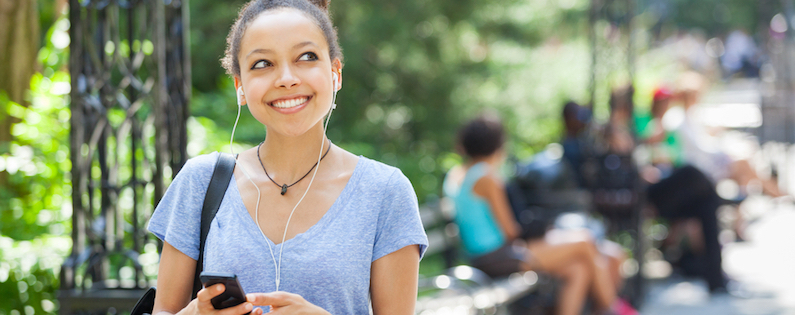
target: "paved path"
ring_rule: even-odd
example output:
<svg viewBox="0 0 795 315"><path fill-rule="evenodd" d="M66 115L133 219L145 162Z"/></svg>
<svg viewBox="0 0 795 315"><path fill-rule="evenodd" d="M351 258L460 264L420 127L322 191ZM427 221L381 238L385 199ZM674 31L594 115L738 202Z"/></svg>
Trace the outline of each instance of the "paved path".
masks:
<svg viewBox="0 0 795 315"><path fill-rule="evenodd" d="M741 243L730 243L723 246L724 270L733 278L744 284L752 297L742 298L726 294L715 296L708 295L706 283L699 280L682 278L676 275L651 283L646 303L640 313L646 315L669 314L689 315L736 314L740 315L753 314L765 315L770 314L795 315L795 206L791 203L777 204L762 196L748 201L747 210L752 220L746 232L748 241Z"/></svg>

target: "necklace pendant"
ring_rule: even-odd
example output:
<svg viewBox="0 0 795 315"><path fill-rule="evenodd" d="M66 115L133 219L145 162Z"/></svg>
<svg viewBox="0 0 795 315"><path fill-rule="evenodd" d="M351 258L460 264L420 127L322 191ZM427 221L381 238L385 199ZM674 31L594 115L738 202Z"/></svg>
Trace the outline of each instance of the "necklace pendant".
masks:
<svg viewBox="0 0 795 315"><path fill-rule="evenodd" d="M287 184L283 184L281 188L282 188L281 191L281 195L285 195L286 191L287 193L287 188L288 188Z"/></svg>

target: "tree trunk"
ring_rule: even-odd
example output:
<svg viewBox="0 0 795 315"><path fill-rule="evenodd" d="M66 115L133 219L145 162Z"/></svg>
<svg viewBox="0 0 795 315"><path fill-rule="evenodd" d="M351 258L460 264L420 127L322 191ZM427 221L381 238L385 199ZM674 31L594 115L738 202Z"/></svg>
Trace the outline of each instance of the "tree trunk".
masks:
<svg viewBox="0 0 795 315"><path fill-rule="evenodd" d="M39 29L38 0L0 0L0 94L5 94L5 97L0 96L0 102L11 101L27 107L26 93L30 86L30 80L35 71L38 52L40 31ZM0 154L10 152L10 144L12 139L11 128L16 119L7 115L6 104L0 104ZM7 175L6 171L0 171L0 187L7 187Z"/></svg>
<svg viewBox="0 0 795 315"><path fill-rule="evenodd" d="M39 45L39 38L40 34L37 7L37 0L0 0L0 93L5 93L10 101L15 102L23 106L28 106L25 95L30 85L30 80L35 71ZM11 138L10 129L14 122L4 110L0 115L0 153L8 151Z"/></svg>

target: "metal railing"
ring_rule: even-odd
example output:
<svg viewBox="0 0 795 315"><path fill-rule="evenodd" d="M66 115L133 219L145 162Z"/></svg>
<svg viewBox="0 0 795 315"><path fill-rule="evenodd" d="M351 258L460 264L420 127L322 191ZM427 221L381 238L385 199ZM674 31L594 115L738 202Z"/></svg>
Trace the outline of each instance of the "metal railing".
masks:
<svg viewBox="0 0 795 315"><path fill-rule="evenodd" d="M70 137L72 172L72 251L61 268L59 300L62 314L79 313L114 313L113 308L128 308L148 286L154 272L145 272L147 259L142 259L145 248L156 248L157 241L149 236L144 225L163 194L170 178L177 173L187 159L187 134L185 124L187 119L190 89L190 65L187 35L188 0L70 0L71 133Z"/></svg>

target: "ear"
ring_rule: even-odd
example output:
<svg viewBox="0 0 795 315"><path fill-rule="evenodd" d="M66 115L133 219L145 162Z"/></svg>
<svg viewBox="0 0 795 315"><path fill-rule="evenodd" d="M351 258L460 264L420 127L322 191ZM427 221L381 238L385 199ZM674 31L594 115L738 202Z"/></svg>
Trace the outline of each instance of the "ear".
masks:
<svg viewBox="0 0 795 315"><path fill-rule="evenodd" d="M332 62L332 72L336 75L332 75L332 80L333 78L336 82L335 86L336 88L335 92L341 90L342 88L342 64L340 60L335 58Z"/></svg>
<svg viewBox="0 0 795 315"><path fill-rule="evenodd" d="M242 82L239 77L235 76L234 78L235 92L237 103L239 106L243 106L247 105L246 99L242 87Z"/></svg>

